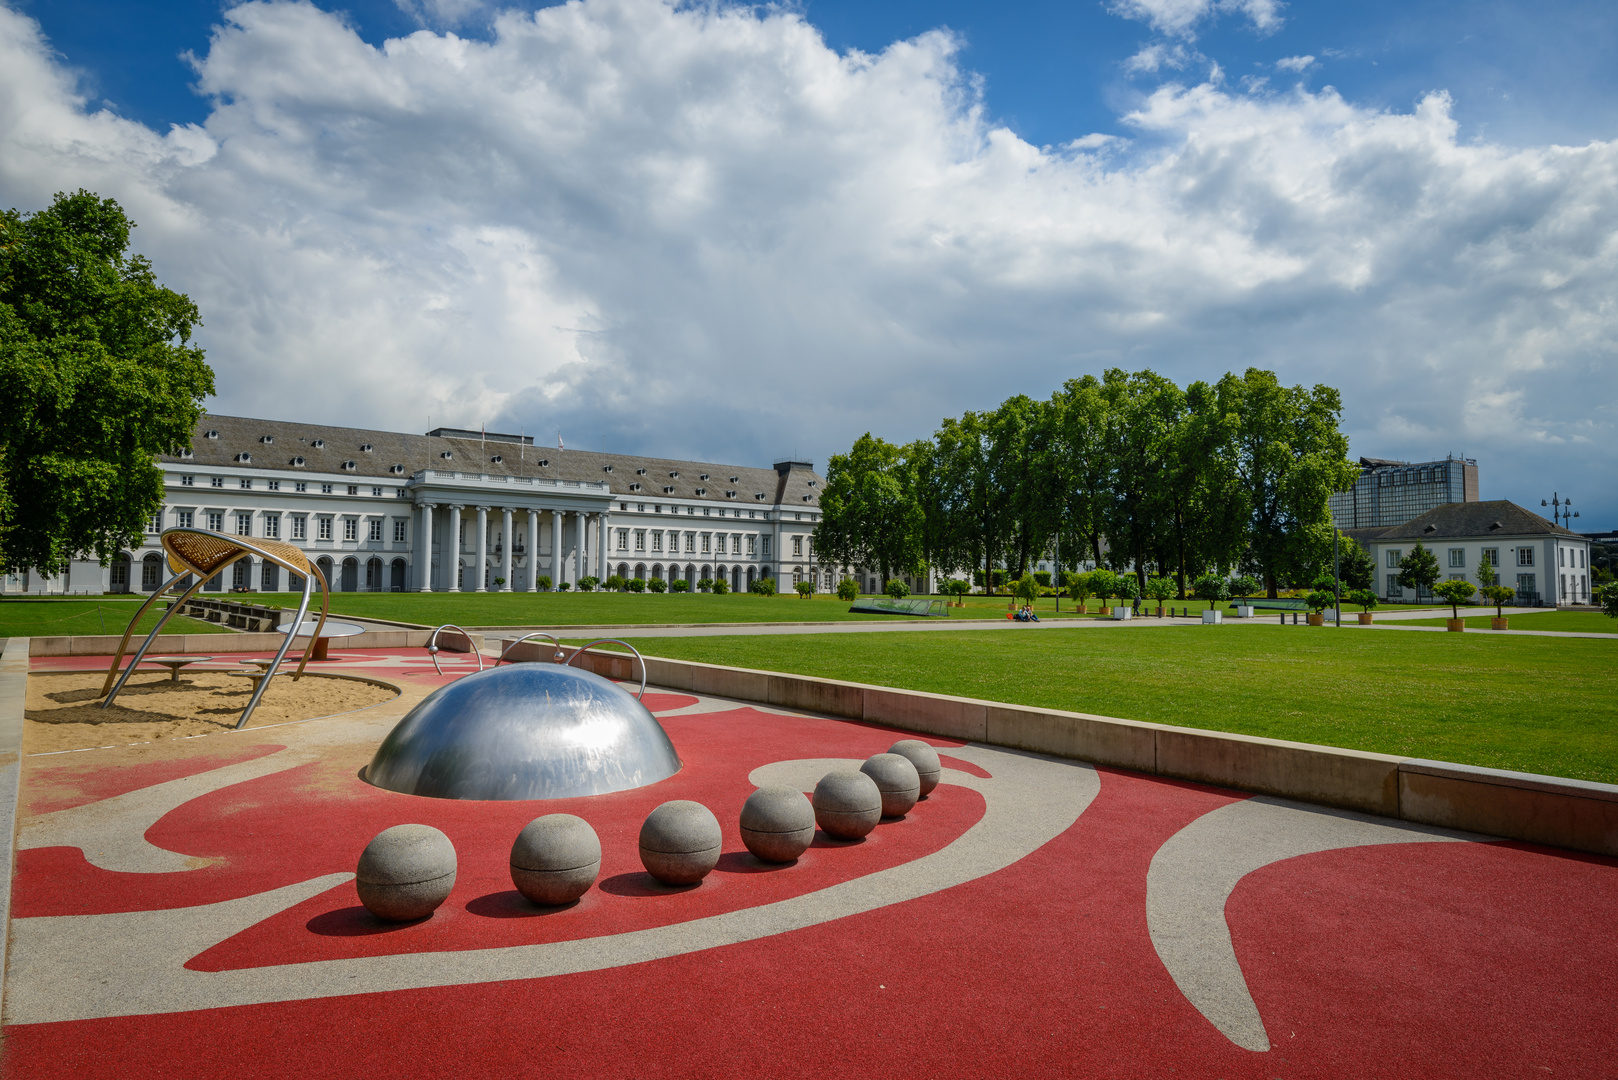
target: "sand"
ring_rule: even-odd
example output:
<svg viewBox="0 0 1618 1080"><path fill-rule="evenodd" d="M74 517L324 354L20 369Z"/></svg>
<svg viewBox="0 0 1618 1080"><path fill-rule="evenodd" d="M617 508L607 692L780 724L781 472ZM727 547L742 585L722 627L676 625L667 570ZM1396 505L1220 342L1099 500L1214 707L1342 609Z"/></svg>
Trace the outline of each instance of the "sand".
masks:
<svg viewBox="0 0 1618 1080"><path fill-rule="evenodd" d="M142 669L132 676L110 709L99 707L105 672L35 672L28 677L23 753L34 754L189 737L233 730L252 691L252 681L220 671L183 671L178 682L171 681L167 671ZM336 675L309 673L295 683L287 673L276 676L250 719L249 728L317 718L364 708L397 698L397 689Z"/></svg>

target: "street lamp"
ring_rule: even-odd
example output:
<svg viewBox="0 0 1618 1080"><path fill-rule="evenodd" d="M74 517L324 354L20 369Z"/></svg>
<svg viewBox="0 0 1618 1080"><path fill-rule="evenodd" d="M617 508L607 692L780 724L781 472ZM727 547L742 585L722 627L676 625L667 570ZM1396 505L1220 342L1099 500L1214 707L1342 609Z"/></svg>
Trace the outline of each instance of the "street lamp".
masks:
<svg viewBox="0 0 1618 1080"><path fill-rule="evenodd" d="M1571 499L1561 500L1558 492L1553 492L1553 498L1548 501L1542 499L1541 507L1550 506L1553 510L1553 524L1559 524L1563 527L1570 527L1568 523L1572 520L1579 517L1579 513L1571 510Z"/></svg>

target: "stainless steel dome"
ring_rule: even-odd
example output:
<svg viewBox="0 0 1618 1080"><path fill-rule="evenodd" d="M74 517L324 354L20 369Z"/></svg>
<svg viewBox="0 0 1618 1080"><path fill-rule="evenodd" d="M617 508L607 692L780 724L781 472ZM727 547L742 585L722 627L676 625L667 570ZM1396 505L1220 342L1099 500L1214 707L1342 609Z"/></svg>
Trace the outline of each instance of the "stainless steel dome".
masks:
<svg viewBox="0 0 1618 1080"><path fill-rule="evenodd" d="M545 663L522 663L473 673L435 691L407 714L384 739L364 773L368 783L400 793L437 798L492 800L550 799L608 793L648 785L678 773L682 765L669 738L650 712L629 692L602 677L577 668Z"/></svg>

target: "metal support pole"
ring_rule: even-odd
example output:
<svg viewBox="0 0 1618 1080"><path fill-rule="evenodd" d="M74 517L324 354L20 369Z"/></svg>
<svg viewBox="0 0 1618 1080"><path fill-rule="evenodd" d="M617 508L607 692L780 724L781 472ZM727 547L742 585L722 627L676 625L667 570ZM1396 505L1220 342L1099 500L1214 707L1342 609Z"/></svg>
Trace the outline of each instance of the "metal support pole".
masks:
<svg viewBox="0 0 1618 1080"><path fill-rule="evenodd" d="M1334 525L1334 595L1336 599L1336 626L1340 628L1341 624L1341 592L1339 542L1340 534Z"/></svg>

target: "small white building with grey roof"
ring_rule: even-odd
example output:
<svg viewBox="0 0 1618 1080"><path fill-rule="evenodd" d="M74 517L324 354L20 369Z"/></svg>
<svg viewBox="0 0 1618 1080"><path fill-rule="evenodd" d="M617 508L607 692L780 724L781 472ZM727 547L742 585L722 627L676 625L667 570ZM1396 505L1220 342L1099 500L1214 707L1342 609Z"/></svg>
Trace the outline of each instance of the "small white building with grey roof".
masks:
<svg viewBox="0 0 1618 1080"><path fill-rule="evenodd" d="M1437 507L1397 526L1343 530L1368 550L1378 567L1377 592L1384 601L1424 600L1399 585L1399 562L1419 543L1434 552L1443 579L1466 580L1478 586L1477 570L1486 555L1497 574L1498 583L1516 589L1516 604L1565 606L1591 603L1589 539L1511 502L1498 500L1451 503Z"/></svg>
<svg viewBox="0 0 1618 1080"><path fill-rule="evenodd" d="M182 526L286 541L306 550L336 591L525 591L611 575L692 582L721 577L736 591L769 576L784 590L809 579L821 590L833 588L841 572L819 565L812 544L823 481L809 462L786 460L765 468L538 447L530 437L444 428L420 435L208 414L199 423L190 449L157 460L165 479L165 503L149 522L144 545L121 553L111 566L76 561L63 575L13 574L3 582L6 593L151 592L167 577L157 539L163 529ZM283 591L293 586L274 565L244 559L203 590Z"/></svg>

